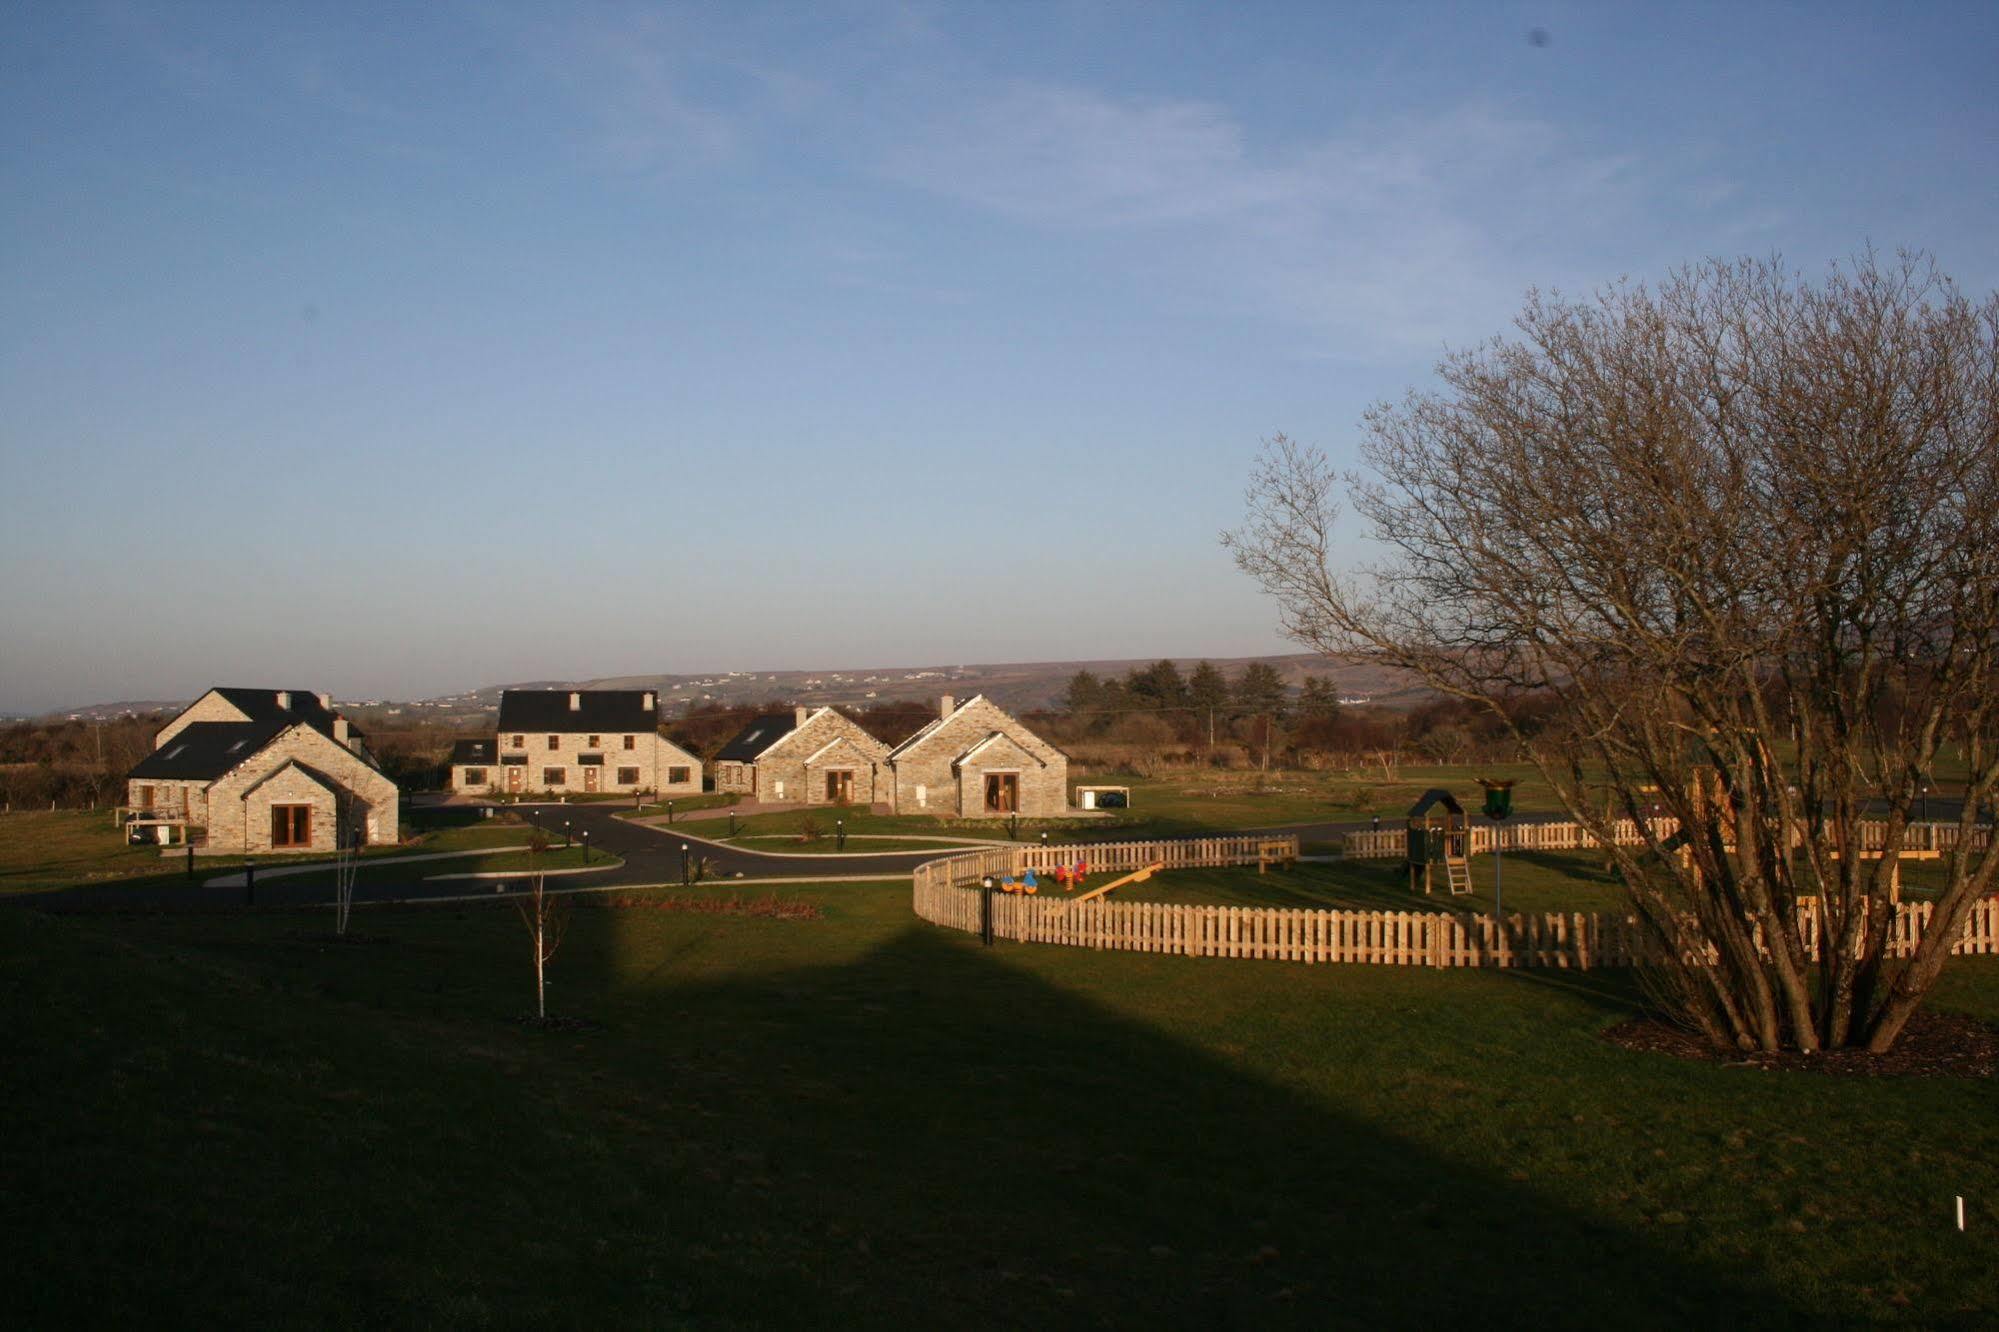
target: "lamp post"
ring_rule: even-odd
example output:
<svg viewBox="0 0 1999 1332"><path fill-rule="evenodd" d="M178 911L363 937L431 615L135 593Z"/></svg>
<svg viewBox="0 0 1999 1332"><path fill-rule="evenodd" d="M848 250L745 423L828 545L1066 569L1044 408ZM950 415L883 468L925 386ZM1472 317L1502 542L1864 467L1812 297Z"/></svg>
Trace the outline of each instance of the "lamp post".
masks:
<svg viewBox="0 0 1999 1332"><path fill-rule="evenodd" d="M669 824L674 821L675 813L674 807L676 803L670 800L666 802L667 815Z"/></svg>
<svg viewBox="0 0 1999 1332"><path fill-rule="evenodd" d="M1018 817L1017 812L1010 812L1009 817L1009 840L1018 840Z"/></svg>
<svg viewBox="0 0 1999 1332"><path fill-rule="evenodd" d="M836 851L844 851L845 840L844 819L839 817L836 821Z"/></svg>
<svg viewBox="0 0 1999 1332"><path fill-rule="evenodd" d="M981 904L981 936L983 945L990 947L994 942L993 911L994 877L986 874L982 879Z"/></svg>
<svg viewBox="0 0 1999 1332"><path fill-rule="evenodd" d="M571 832L571 821L566 819L563 822L564 840L564 845L565 849L569 848L573 843Z"/></svg>
<svg viewBox="0 0 1999 1332"><path fill-rule="evenodd" d="M590 834L589 830L585 829L582 834L583 853L583 860L586 865L590 863L590 843L589 845Z"/></svg>
<svg viewBox="0 0 1999 1332"><path fill-rule="evenodd" d="M729 836L733 839L737 834L738 829L737 820L737 812L732 808L729 813Z"/></svg>
<svg viewBox="0 0 1999 1332"><path fill-rule="evenodd" d="M682 868L683 886L689 886L691 882L690 851L690 844L683 843L680 847L681 862Z"/></svg>
<svg viewBox="0 0 1999 1332"><path fill-rule="evenodd" d="M254 863L246 858L244 869L246 896L246 906L254 906L255 901L254 894L255 881L254 876Z"/></svg>
<svg viewBox="0 0 1999 1332"><path fill-rule="evenodd" d="M1502 959L1505 955L1505 919L1503 911L1503 862L1500 826L1512 814L1512 788L1516 783L1512 780L1478 779L1485 790L1484 815L1494 822L1493 846L1495 866L1495 914L1501 933ZM1469 844L1466 849L1467 860L1470 852ZM1467 827L1466 836L1469 841L1470 831Z"/></svg>

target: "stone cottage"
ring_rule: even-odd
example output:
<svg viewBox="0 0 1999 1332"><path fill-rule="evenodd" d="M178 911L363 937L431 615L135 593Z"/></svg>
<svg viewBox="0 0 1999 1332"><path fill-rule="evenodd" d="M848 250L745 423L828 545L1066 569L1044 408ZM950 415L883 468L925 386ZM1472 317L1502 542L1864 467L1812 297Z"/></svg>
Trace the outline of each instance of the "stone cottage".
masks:
<svg viewBox="0 0 1999 1332"><path fill-rule="evenodd" d="M888 797L894 814L932 814L959 817L1050 817L1068 813L1067 756L981 695L960 705L949 695L940 699L939 716L888 754Z"/></svg>
<svg viewBox="0 0 1999 1332"><path fill-rule="evenodd" d="M158 732L155 749L128 774L127 803L136 818L160 825L205 830L205 849L220 853L330 852L345 844L394 845L399 838L398 789L367 752L359 733L332 706L328 695L302 690L215 687L205 693Z"/></svg>
<svg viewBox="0 0 1999 1332"><path fill-rule="evenodd" d="M800 706L790 714L767 714L756 718L717 752L715 763L715 790L740 792L760 801L865 806L887 799L884 763L889 748L844 714L825 706L812 711Z"/></svg>
<svg viewBox="0 0 1999 1332"><path fill-rule="evenodd" d="M520 795L651 794L667 797L700 793L702 785L700 760L659 734L656 693L638 690L507 690L502 693L496 737L489 752L474 742L452 755L452 789L471 793ZM481 763L475 757L492 752L495 763Z"/></svg>

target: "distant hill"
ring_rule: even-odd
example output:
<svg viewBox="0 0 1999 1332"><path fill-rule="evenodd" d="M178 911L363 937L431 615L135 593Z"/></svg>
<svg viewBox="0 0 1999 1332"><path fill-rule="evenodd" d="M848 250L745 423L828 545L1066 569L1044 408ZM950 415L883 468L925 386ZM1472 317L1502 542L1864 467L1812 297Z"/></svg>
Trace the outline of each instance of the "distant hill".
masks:
<svg viewBox="0 0 1999 1332"><path fill-rule="evenodd" d="M864 707L905 700L930 701L947 692L961 699L981 693L1011 710L1023 711L1058 706L1073 675L1085 669L1101 677L1121 676L1155 658L863 668L807 671L737 671L692 675L632 675L569 681L537 681L494 686L410 705L431 713L494 712L503 688L613 688L658 690L671 712L702 703L739 704L778 700L809 706L832 705ZM1403 708L1427 697L1427 691L1413 681L1373 667L1337 664L1310 653L1270 656L1208 659L1232 679L1252 662L1268 663L1295 689L1310 675L1330 679L1343 697ZM1200 658L1175 658L1182 673L1191 671Z"/></svg>
<svg viewBox="0 0 1999 1332"><path fill-rule="evenodd" d="M515 682L420 700L336 699L336 705L366 727L416 722L471 727L491 722L504 689L565 688L656 689L672 715L701 703L740 704L777 700L808 706L830 705L860 707L909 700L933 701L944 693L961 699L982 693L1010 710L1025 711L1058 706L1073 675L1085 669L1101 677L1120 677L1157 659L1147 658L794 671L736 671L701 674L663 674ZM1232 679L1253 661L1270 664L1294 690L1310 675L1330 679L1342 697L1405 709L1429 696L1428 691L1411 680L1372 667L1339 664L1309 653L1270 656L1208 659ZM48 719L108 720L123 716L178 711L188 700L95 704L48 714ZM1175 658L1182 673L1191 672L1200 658Z"/></svg>

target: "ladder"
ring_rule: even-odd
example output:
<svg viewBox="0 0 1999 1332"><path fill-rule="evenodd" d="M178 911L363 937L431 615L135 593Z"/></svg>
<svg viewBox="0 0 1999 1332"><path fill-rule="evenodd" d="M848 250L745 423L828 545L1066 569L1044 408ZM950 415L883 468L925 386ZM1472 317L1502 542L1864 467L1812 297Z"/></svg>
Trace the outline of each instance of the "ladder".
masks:
<svg viewBox="0 0 1999 1332"><path fill-rule="evenodd" d="M1453 895L1470 894L1473 890L1468 860L1450 859L1445 860L1450 891Z"/></svg>

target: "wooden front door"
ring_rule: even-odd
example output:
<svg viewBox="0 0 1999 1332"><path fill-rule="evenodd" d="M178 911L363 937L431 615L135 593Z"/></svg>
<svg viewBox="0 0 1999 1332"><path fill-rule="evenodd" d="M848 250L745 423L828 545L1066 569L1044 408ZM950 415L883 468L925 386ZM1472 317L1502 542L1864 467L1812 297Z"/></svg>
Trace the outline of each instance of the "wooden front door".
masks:
<svg viewBox="0 0 1999 1332"><path fill-rule="evenodd" d="M523 766L517 765L508 767L506 787L510 793L519 793L523 788L525 770Z"/></svg>
<svg viewBox="0 0 1999 1332"><path fill-rule="evenodd" d="M311 844L311 807L304 805L272 805L272 829L271 844L273 848L306 847Z"/></svg>
<svg viewBox="0 0 1999 1332"><path fill-rule="evenodd" d="M992 773L985 777L985 809L992 813L1012 813L1018 811L1018 773Z"/></svg>
<svg viewBox="0 0 1999 1332"><path fill-rule="evenodd" d="M586 766L583 769L584 787L585 793L594 793L600 790L602 769L596 766Z"/></svg>
<svg viewBox="0 0 1999 1332"><path fill-rule="evenodd" d="M825 775L826 798L829 803L848 804L853 800L853 779L854 775L851 771L841 770L839 771L828 771Z"/></svg>

